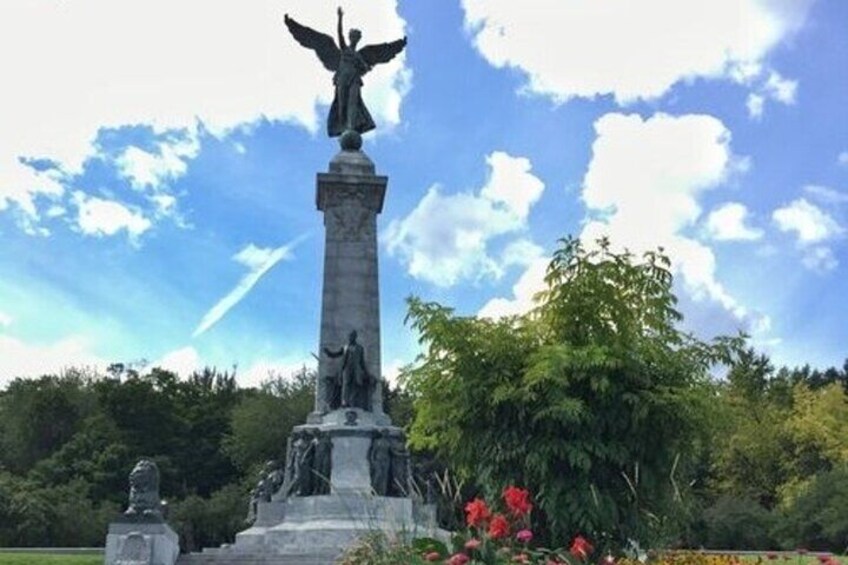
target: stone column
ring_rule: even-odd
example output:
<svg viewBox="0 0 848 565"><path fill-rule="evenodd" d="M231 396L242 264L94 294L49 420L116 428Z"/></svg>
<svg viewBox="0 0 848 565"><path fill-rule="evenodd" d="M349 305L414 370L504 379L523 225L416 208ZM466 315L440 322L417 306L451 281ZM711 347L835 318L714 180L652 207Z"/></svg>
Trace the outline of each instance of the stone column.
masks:
<svg viewBox="0 0 848 565"><path fill-rule="evenodd" d="M377 231L376 218L382 209L388 178L376 175L374 165L362 151L341 151L330 163L329 172L317 174L316 206L324 213L325 247L319 352L318 381L316 388L315 410L307 421L320 424L322 415L328 411L326 388L326 378L339 371L340 361L328 358L323 352L325 347L335 351L346 344L350 331L357 330L358 342L363 346L368 373L378 379L382 379L379 304ZM378 421L384 420L381 387L379 381L373 392L371 403L374 414Z"/></svg>

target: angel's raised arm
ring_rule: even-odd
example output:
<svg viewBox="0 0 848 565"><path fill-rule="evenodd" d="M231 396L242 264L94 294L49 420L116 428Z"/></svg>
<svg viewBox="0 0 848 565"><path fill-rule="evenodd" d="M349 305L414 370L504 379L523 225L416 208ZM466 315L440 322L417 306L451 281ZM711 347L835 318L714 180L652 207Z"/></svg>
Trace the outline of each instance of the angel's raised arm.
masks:
<svg viewBox="0 0 848 565"><path fill-rule="evenodd" d="M339 6L337 10L338 16L338 21L337 30L338 42L340 49L346 49L346 43L344 38L343 25L343 9Z"/></svg>

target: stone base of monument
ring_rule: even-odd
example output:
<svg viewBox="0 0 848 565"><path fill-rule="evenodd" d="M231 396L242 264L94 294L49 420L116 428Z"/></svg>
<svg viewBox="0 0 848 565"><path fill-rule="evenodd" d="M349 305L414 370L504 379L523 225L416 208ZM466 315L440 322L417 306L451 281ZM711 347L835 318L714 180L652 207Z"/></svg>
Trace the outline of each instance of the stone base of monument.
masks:
<svg viewBox="0 0 848 565"><path fill-rule="evenodd" d="M328 494L305 496L288 496L283 492L276 495L274 501L257 503L256 518L253 526L237 534L233 544L180 557L179 564L261 563L266 564L330 564L361 537L374 533L381 533L389 539L410 540L420 537L435 537L447 541L449 533L437 527L434 505L424 504L412 491L400 496L378 496L372 490L369 455L373 438L383 434L402 438L403 432L399 427L379 425L380 418L366 411L341 409L324 415L322 424L309 424L295 428L294 433L327 434L332 440L332 468Z"/></svg>
<svg viewBox="0 0 848 565"><path fill-rule="evenodd" d="M105 554L105 565L172 565L176 562L179 555L179 542L178 535L165 523L123 522L110 523L106 541Z"/></svg>

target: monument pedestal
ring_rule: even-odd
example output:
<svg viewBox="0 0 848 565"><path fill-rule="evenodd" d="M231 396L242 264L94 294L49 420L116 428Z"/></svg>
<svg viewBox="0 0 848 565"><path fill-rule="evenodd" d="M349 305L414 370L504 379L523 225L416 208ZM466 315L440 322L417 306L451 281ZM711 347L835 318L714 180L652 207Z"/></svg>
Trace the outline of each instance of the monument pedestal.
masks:
<svg viewBox="0 0 848 565"><path fill-rule="evenodd" d="M116 522L110 524L107 536L105 550L105 565L174 565L179 555L179 537L167 523Z"/></svg>
<svg viewBox="0 0 848 565"><path fill-rule="evenodd" d="M381 435L403 441L403 431L397 427L379 425L374 414L358 409L339 409L324 415L322 423L297 426L292 434L327 435L332 439L332 465L329 489L330 495L289 496L284 492L277 493L270 502L258 502L253 526L237 534L234 544L180 557L180 564L211 564L236 563L253 557L263 563L311 563L329 565L347 548L353 545L358 538L371 533L383 533L388 539L411 540L418 537L434 537L447 541L449 533L437 528L434 505L424 504L409 485L394 485L394 496L380 496L373 491L369 456L373 439Z"/></svg>

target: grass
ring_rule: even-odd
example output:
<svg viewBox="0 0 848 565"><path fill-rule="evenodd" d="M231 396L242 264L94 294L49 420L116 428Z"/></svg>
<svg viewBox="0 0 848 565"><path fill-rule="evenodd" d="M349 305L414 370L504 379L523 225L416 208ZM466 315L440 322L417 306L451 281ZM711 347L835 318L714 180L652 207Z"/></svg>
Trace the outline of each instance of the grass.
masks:
<svg viewBox="0 0 848 565"><path fill-rule="evenodd" d="M38 553L4 553L0 550L0 565L102 565L104 559L102 555L62 555Z"/></svg>

